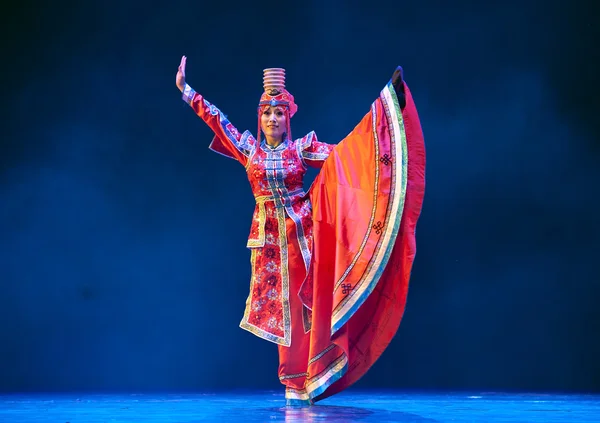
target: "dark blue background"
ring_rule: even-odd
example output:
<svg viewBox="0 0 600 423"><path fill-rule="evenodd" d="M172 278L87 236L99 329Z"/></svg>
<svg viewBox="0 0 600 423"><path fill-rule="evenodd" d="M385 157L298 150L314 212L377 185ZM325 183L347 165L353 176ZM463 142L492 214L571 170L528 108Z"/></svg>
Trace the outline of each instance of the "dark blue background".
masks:
<svg viewBox="0 0 600 423"><path fill-rule="evenodd" d="M175 390L229 388L278 388L276 347L238 328L249 286L249 253L245 247L254 203L242 166L207 150L212 133L181 99L174 80L181 55L188 55L188 83L225 112L238 129L256 131L256 105L262 90L262 68L283 66L300 110L292 121L296 138L314 129L321 140L336 143L361 119L398 64L403 66L421 116L428 152L426 197L417 235L418 249L405 317L394 342L357 386L441 389L546 390L600 391L599 175L598 12L592 1L470 1L339 1L275 2L22 2L2 12L2 118L0 146L0 391L45 390Z"/></svg>

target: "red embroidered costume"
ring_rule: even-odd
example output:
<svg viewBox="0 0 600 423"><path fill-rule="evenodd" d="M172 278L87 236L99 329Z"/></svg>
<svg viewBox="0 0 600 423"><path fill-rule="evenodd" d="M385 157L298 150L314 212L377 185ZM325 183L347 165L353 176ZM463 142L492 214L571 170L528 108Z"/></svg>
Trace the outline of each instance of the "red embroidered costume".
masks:
<svg viewBox="0 0 600 423"><path fill-rule="evenodd" d="M310 404L341 391L359 379L379 357L395 335L404 311L411 269L415 254L415 226L420 214L424 191L425 149L417 111L399 68L371 106L370 110L349 135L336 145L319 142L314 131L296 140L290 139L289 121L297 109L290 93L283 88L273 90L268 87L268 70L265 70L265 90L259 103L259 113L264 106L277 105L284 108L288 124L286 139L274 149L260 139L260 125L257 139L248 131L240 133L221 111L186 84L182 97L216 134L209 148L241 163L245 167L256 204L247 245L251 252L252 277L244 315L239 326L279 346L279 379L286 387L286 404ZM303 189L303 178L308 166L322 168L307 194Z"/></svg>

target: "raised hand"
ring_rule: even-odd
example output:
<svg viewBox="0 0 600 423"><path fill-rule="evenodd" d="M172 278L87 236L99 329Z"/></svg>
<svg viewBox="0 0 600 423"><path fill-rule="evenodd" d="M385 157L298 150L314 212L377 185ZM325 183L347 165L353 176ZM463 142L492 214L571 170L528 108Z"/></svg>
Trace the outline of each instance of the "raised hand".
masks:
<svg viewBox="0 0 600 423"><path fill-rule="evenodd" d="M183 92L185 85L185 69L187 58L186 56L182 56L182 57L178 70L176 77L176 84L180 91Z"/></svg>

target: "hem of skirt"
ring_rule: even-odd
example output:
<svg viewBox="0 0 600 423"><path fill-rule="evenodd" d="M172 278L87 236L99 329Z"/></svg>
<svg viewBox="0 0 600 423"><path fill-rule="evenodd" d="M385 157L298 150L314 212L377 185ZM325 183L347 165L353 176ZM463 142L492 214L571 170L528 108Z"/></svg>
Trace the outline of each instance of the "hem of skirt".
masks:
<svg viewBox="0 0 600 423"><path fill-rule="evenodd" d="M286 405L295 406L306 406L311 405L318 401L317 397L321 395L333 384L343 377L346 373L348 369L348 356L344 353L331 363L328 368L323 371L319 377L313 379L305 385L305 389L297 389L286 387L285 395Z"/></svg>
<svg viewBox="0 0 600 423"><path fill-rule="evenodd" d="M253 334L258 337L270 342L287 347L291 346L291 341L288 336L281 337L268 332L253 325L249 323L245 320L242 320L239 325L239 327Z"/></svg>

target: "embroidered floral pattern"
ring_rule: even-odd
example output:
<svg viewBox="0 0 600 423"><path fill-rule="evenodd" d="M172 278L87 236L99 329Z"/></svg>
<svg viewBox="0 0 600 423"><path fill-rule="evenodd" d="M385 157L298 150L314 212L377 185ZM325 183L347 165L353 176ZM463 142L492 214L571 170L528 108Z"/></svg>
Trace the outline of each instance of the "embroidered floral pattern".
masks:
<svg viewBox="0 0 600 423"><path fill-rule="evenodd" d="M271 248L275 256L271 258L266 257L265 249L256 249L254 252L254 261L253 266L254 270L253 281L250 294L251 298L250 305L251 311L248 317L248 323L253 326L269 333L276 338L284 338L284 330L282 300L282 284L280 260L280 253L278 249Z"/></svg>

